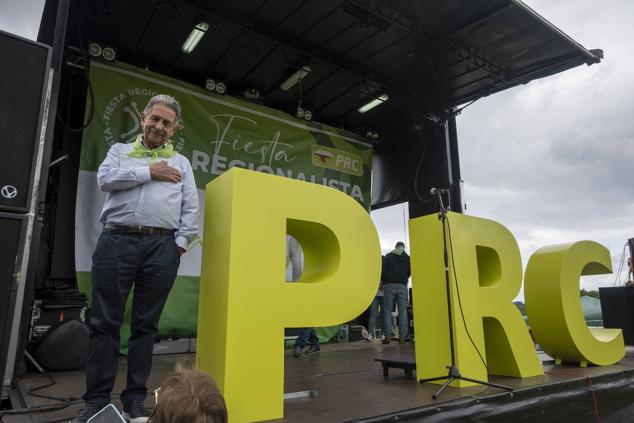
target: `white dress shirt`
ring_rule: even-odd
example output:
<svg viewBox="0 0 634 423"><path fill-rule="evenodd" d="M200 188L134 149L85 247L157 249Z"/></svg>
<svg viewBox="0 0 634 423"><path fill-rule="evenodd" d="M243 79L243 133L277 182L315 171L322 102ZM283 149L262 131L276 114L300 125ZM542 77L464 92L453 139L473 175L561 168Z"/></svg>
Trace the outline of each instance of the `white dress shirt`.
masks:
<svg viewBox="0 0 634 423"><path fill-rule="evenodd" d="M163 160L170 166L181 172L182 180L177 183L152 180L150 174L150 157L130 157L126 155L133 150L132 144L113 144L98 170L97 179L100 190L108 194L99 219L103 223L134 226L139 225L157 227L176 230L175 241L178 246L187 249L188 244L198 235L199 221L199 214L197 190L191 165L185 157L178 153L170 158L157 158L157 162Z"/></svg>

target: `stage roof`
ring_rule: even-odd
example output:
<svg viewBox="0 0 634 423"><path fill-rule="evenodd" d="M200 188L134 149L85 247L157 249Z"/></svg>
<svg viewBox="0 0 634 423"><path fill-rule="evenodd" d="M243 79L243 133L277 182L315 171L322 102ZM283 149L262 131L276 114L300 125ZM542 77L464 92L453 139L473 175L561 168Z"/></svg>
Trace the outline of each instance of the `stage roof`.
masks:
<svg viewBox="0 0 634 423"><path fill-rule="evenodd" d="M246 88L256 88L267 106L294 114L300 98L300 83L285 92L280 85L297 70L308 64L311 70L301 83L302 106L313 112L314 120L363 134L388 122L403 121L414 124L419 120L441 120L461 106L485 96L584 64L590 65L601 61L601 50L587 50L518 0L469 1L465 0L296 0L111 0L72 1L68 21L67 44L85 51L90 40L114 47L120 60L202 86L207 76L227 82L228 94L238 96ZM210 26L198 46L188 55L180 49L194 27L202 21ZM366 113L357 112L360 106L384 94L390 97L385 103ZM55 21L55 2L48 0L41 31Z"/></svg>

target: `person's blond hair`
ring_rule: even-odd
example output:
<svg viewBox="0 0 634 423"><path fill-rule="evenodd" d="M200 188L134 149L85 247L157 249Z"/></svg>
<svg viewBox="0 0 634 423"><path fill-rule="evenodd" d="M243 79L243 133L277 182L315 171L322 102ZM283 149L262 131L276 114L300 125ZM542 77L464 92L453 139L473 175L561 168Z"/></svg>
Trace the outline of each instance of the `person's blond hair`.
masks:
<svg viewBox="0 0 634 423"><path fill-rule="evenodd" d="M177 363L175 370L163 381L157 395L157 403L147 423L225 423L227 419L227 412L224 399L214 380L208 373Z"/></svg>

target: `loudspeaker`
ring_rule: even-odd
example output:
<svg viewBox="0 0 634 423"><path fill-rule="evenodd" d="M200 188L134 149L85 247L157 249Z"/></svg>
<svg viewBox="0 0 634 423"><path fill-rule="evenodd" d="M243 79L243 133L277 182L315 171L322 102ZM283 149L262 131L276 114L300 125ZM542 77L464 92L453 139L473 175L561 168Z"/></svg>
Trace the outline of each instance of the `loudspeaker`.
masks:
<svg viewBox="0 0 634 423"><path fill-rule="evenodd" d="M3 163L0 167L0 210L18 212L25 212L29 209L33 179L44 116L46 110L50 62L50 47L4 32L0 30L0 56L4 62L0 69L0 147Z"/></svg>
<svg viewBox="0 0 634 423"><path fill-rule="evenodd" d="M87 326L78 320L74 319L62 323L51 329L48 333L32 350L32 354L36 361L42 366L50 370L72 370L82 368L86 365L88 351L89 331Z"/></svg>
<svg viewBox="0 0 634 423"><path fill-rule="evenodd" d="M605 328L621 328L623 332L624 341L626 345L634 345L634 287L615 287L613 288L599 288L603 320L603 324Z"/></svg>
<svg viewBox="0 0 634 423"><path fill-rule="evenodd" d="M21 261L26 229L26 216L4 213L0 213L0 378L4 377L5 369L10 342L11 328L15 311L15 305L17 290L17 283L16 276L20 268Z"/></svg>
<svg viewBox="0 0 634 423"><path fill-rule="evenodd" d="M32 344L40 341L53 327L61 322L74 319L85 322L86 305L85 294L78 295L69 298L69 302L59 298L55 298L35 299L32 306L28 337L28 342Z"/></svg>

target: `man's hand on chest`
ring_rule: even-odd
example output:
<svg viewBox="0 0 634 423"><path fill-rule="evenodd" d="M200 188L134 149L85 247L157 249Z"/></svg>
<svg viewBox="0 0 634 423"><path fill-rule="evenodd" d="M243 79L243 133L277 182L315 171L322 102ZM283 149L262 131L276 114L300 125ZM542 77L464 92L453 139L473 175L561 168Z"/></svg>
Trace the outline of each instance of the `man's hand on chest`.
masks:
<svg viewBox="0 0 634 423"><path fill-rule="evenodd" d="M180 171L168 165L166 161L159 161L154 164L150 166L150 174L152 180L170 182L176 183L182 181L182 175Z"/></svg>

